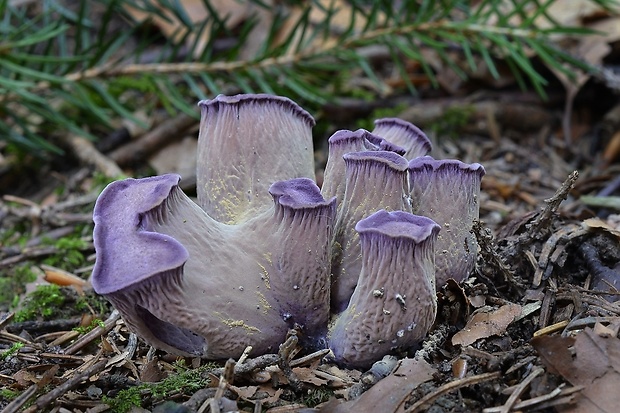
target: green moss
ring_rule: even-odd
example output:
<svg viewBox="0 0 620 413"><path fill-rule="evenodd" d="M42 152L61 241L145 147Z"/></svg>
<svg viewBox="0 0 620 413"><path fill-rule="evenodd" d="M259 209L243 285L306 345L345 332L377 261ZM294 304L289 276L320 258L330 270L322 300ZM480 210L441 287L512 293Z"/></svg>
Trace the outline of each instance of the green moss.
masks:
<svg viewBox="0 0 620 413"><path fill-rule="evenodd" d="M33 273L30 268L30 264L23 264L10 269L6 277L0 277L0 308L4 308L15 307L19 300L19 295L25 291L25 285L36 280L36 274Z"/></svg>
<svg viewBox="0 0 620 413"><path fill-rule="evenodd" d="M150 395L153 403L165 399L173 393L193 393L198 390L205 387L210 380L204 376L204 371L218 367L214 364L210 363L196 369L188 369L184 367L183 363L177 363L175 366L178 372L157 383L144 383L128 389L122 390L113 398L105 396L103 398L103 402L108 405L114 413L125 413L135 407L142 407L142 400L145 396Z"/></svg>
<svg viewBox="0 0 620 413"><path fill-rule="evenodd" d="M20 322L34 319L40 317L47 319L52 318L61 308L65 302L65 297L59 286L51 284L52 285L40 285L24 299L21 309L15 313L15 321Z"/></svg>
<svg viewBox="0 0 620 413"><path fill-rule="evenodd" d="M307 394L301 397L301 403L305 404L306 406L311 408L316 406L321 403L328 401L334 394L331 390L323 388L317 388L308 390Z"/></svg>
<svg viewBox="0 0 620 413"><path fill-rule="evenodd" d="M85 334L91 331L97 327L104 327L105 325L104 321L100 319L93 319L89 325L87 326L82 326L73 328L73 331L77 331L80 335Z"/></svg>
<svg viewBox="0 0 620 413"><path fill-rule="evenodd" d="M16 398L19 394L18 392L9 389L3 388L1 389L0 390L0 399L7 400L5 401L10 401Z"/></svg>
<svg viewBox="0 0 620 413"><path fill-rule="evenodd" d="M448 107L439 119L429 124L428 129L433 131L437 137L445 136L453 139L459 137L463 127L467 125L470 121L475 112L475 108L472 106L467 106L455 105L457 106Z"/></svg>
<svg viewBox="0 0 620 413"><path fill-rule="evenodd" d="M58 253L52 255L44 260L45 264L67 270L75 269L77 267L83 266L86 260L84 253L82 251L86 250L90 247L87 242L78 236L67 236L54 241L46 240L45 243L50 244L58 249Z"/></svg>
<svg viewBox="0 0 620 413"><path fill-rule="evenodd" d="M24 347L24 344L20 342L16 342L8 349L0 353L0 361L3 361L15 354L23 347Z"/></svg>

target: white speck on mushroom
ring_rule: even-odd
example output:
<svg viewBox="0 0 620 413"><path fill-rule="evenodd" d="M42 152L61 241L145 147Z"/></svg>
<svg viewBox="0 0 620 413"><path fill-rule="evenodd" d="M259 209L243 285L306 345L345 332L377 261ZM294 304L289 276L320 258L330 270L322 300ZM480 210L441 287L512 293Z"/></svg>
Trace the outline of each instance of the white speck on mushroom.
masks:
<svg viewBox="0 0 620 413"><path fill-rule="evenodd" d="M244 287L242 286L240 286L238 287L239 291L244 291Z"/></svg>
<svg viewBox="0 0 620 413"><path fill-rule="evenodd" d="M372 293L374 297L378 298L383 297L384 293L384 289L382 288L380 289L374 289Z"/></svg>
<svg viewBox="0 0 620 413"><path fill-rule="evenodd" d="M398 303L401 307L403 311L406 311L407 309L405 299L407 297L400 295L402 294L396 294L395 298Z"/></svg>
<svg viewBox="0 0 620 413"><path fill-rule="evenodd" d="M293 288L295 290L299 290L299 286L298 285L294 285Z"/></svg>
<svg viewBox="0 0 620 413"><path fill-rule="evenodd" d="M388 315L392 314L391 313L389 310L383 309L382 312L383 310L383 314Z"/></svg>
<svg viewBox="0 0 620 413"><path fill-rule="evenodd" d="M398 330L396 334L396 335L398 338L402 338L403 337L405 332L403 331L405 330L400 329L402 330Z"/></svg>
<svg viewBox="0 0 620 413"><path fill-rule="evenodd" d="M411 323L411 324L407 326L407 330L409 331L413 331L414 327L415 329L416 323Z"/></svg>
<svg viewBox="0 0 620 413"><path fill-rule="evenodd" d="M291 317L292 315L289 313L286 313L282 314L282 316L284 321L288 321Z"/></svg>

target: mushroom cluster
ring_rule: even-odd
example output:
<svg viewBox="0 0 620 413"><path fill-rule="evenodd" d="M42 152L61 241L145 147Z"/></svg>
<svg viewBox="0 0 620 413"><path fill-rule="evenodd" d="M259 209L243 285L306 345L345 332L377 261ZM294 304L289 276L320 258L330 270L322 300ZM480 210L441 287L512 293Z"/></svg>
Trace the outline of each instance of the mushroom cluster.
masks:
<svg viewBox="0 0 620 413"><path fill-rule="evenodd" d="M476 216L483 166L451 160L435 160L427 155L432 147L427 137L416 127L399 119L378 119L374 131L338 131L329 140L329 156L321 189L315 183L312 137L313 117L289 99L273 95L219 96L199 103L202 112L198 146L197 201L192 200L179 187L180 176L173 174L112 182L101 194L94 208L96 261L92 276L92 286L120 311L127 326L153 346L180 355L219 359L239 356L248 345L256 355L276 351L291 328L296 328L306 349L330 348L337 364L353 367L366 367L389 353L407 349L423 339L434 322L437 309L436 289L450 277L462 282L472 270L477 247L469 231Z"/></svg>

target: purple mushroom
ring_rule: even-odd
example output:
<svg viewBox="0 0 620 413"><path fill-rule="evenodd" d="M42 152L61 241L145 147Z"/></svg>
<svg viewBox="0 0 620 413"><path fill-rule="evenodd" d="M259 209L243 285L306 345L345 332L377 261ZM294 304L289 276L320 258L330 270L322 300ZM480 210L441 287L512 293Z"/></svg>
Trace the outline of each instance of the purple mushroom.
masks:
<svg viewBox="0 0 620 413"><path fill-rule="evenodd" d="M432 145L428 138L419 128L412 124L401 119L395 118L383 118L375 121L375 127L371 133L379 136L388 141L405 149L404 157L410 160L419 157L427 155L431 151Z"/></svg>
<svg viewBox="0 0 620 413"><path fill-rule="evenodd" d="M434 278L434 246L439 227L432 219L400 211L390 212L381 210L358 222L356 226L360 238L362 255L362 266L358 284L347 308L338 318L331 332L330 347L337 363L351 367L368 367L386 354L406 349L423 339L434 322L437 308Z"/></svg>
<svg viewBox="0 0 620 413"><path fill-rule="evenodd" d="M201 109L201 120L199 136L197 173L197 187L198 203L213 219L225 223L237 223L250 218L257 212L271 204L268 189L273 182L301 177L315 179L313 146L311 130L315 123L311 115L288 98L261 94L245 94L233 96L219 95L216 99L198 102Z"/></svg>
<svg viewBox="0 0 620 413"><path fill-rule="evenodd" d="M347 153L363 151L379 151L377 150L391 151L402 155L405 153L405 149L391 143L376 135L362 129L356 131L341 130L334 133L328 140L329 148L329 154L327 163L325 168L324 179L321 191L325 198L336 196L338 200L340 209L345 189L345 163L343 157Z"/></svg>
<svg viewBox="0 0 620 413"><path fill-rule="evenodd" d="M313 180L299 176L314 176L310 128L314 120L290 100L262 95L242 95L235 97L221 97L201 104L203 112L199 150L201 157L197 182L200 207L178 188L179 175L169 175L140 179L129 179L112 183L101 194L94 209L96 262L92 277L95 291L106 296L120 312L129 327L154 346L177 354L202 356L213 359L239 356L247 345L252 345L256 354L275 351L290 327L300 326L308 344L312 346L325 338L329 315L331 242L336 199L325 201Z"/></svg>
<svg viewBox="0 0 620 413"><path fill-rule="evenodd" d="M265 95L238 95L199 102L202 113L198 145L197 204L179 188L180 176L172 174L113 182L99 196L94 211L96 261L91 280L96 292L107 297L120 312L128 327L155 347L180 355L219 359L239 356L249 344L255 355L276 351L291 327L300 330L301 343L308 349L330 347L338 364L363 368L392 352L406 349L423 338L434 321L436 310L435 283L435 259L442 284L448 276L460 280L471 270L476 247L468 231L477 213L482 167L424 157L409 162L401 155L418 156L431 150L427 137L413 125L396 119L379 119L373 133L364 130L336 132L329 140L330 153L321 190L315 185L311 128L315 122L309 114L287 98Z"/></svg>
<svg viewBox="0 0 620 413"><path fill-rule="evenodd" d="M408 163L406 159L394 152L384 151L366 151L348 153L343 156L345 167L345 191L342 197L342 204L338 211L334 233L334 248L332 262L332 291L331 310L335 313L342 312L347 306L350 298L358 282L362 265L361 250L359 237L355 229L356 225L359 221L380 209L412 211L408 200L408 178L407 173Z"/></svg>
<svg viewBox="0 0 620 413"><path fill-rule="evenodd" d="M412 159L409 164L410 189L413 213L429 217L438 223L442 228L437 240L435 265L437 288L442 287L450 277L459 282L465 280L473 268L477 251L475 236L471 232L473 221L479 217L479 200L481 179L485 173L483 166L477 163L467 164L457 160L436 160L429 156Z"/></svg>

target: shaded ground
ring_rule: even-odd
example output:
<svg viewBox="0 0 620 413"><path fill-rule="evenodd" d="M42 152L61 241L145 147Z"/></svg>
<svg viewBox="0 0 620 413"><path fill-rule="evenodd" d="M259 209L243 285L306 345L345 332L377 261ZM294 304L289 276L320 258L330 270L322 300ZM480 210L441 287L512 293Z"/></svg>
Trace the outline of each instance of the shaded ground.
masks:
<svg viewBox="0 0 620 413"><path fill-rule="evenodd" d="M134 411L243 411L406 412L612 411L620 402L617 385L620 381L620 307L617 303L620 217L613 214L620 209L617 199L620 183L617 160L620 125L618 90L599 80L591 79L578 94L570 122L571 138L563 134L564 90L549 72L545 74L551 82L548 101L510 87L503 91L474 81L460 86L460 96L423 89L421 101L400 94L378 103L344 99L316 114L320 123L316 133L317 168L320 175L327 137L337 128L353 128L372 117L377 105L393 108L388 112L425 128L434 141L433 156L482 163L488 171L482 182L481 225L475 228L481 248L477 268L463 287L451 283L441 291L437 323L414 360L403 355L368 372L348 371L322 362L323 352L299 359L286 345L280 353L237 361L237 366L178 358L152 349L126 330L117 313L82 282L68 277L62 269L87 280L93 261L90 213L95 198L104 185L100 170L87 166L74 147L68 148L68 155L34 167L25 159L20 168L1 172L0 192L5 194L0 204L0 267L3 301L0 341L0 407L7 411L126 411L133 407ZM171 154L164 167L139 156L141 148L135 143L99 151L112 159L140 159L123 169L128 175L145 175L159 168L180 168ZM14 295L24 297L19 280L30 281L26 268L38 276L36 283L48 286L30 298L32 306L21 305L16 317L9 306ZM163 122L173 125L172 132L162 127L163 141L170 141L179 129L187 130L189 149L195 136L195 122L181 116ZM192 192L192 177L187 176L187 190ZM181 158L192 150L179 148ZM381 382L377 378L397 369Z"/></svg>

